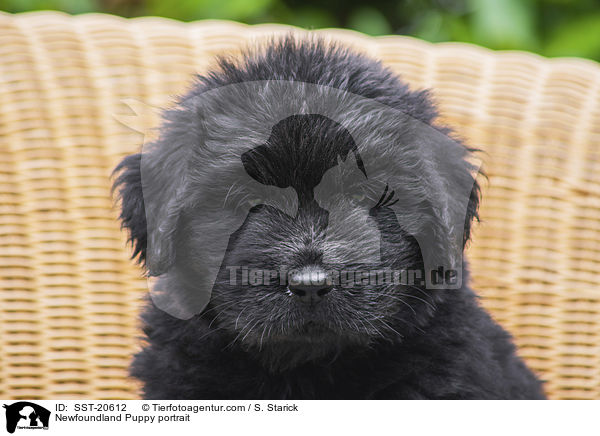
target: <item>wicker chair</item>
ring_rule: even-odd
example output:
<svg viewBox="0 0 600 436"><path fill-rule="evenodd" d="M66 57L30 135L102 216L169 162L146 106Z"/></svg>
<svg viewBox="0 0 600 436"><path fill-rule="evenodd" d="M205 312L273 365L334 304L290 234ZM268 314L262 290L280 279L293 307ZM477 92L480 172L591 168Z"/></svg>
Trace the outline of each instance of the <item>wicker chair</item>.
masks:
<svg viewBox="0 0 600 436"><path fill-rule="evenodd" d="M138 388L127 376L128 361L138 345L137 312L147 284L131 261L110 194L110 172L121 157L136 150L143 140L140 131L156 123L146 112L134 116L127 102L137 101L154 106L165 106L188 85L193 73L206 70L215 55L236 51L244 44L274 33L290 32L288 27L271 25L249 26L228 22L208 21L186 24L159 18L123 19L105 15L70 16L48 12L0 16L0 397L19 399L104 398L137 398ZM480 148L489 180L484 182L482 217L469 251L474 285L497 320L514 334L522 356L547 381L546 390L551 398L600 399L600 204L600 66L590 61L571 59L550 60L522 52L494 52L470 45L452 43L432 44L402 36L374 38L343 30L325 30L326 37L338 39L383 60L415 88L432 88L444 118L471 144Z"/></svg>

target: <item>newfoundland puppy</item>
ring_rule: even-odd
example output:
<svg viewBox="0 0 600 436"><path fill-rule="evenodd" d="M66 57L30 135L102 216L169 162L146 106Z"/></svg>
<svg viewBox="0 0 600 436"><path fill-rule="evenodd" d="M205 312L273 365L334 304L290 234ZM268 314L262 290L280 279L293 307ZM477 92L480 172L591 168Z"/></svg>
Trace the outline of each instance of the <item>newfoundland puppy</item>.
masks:
<svg viewBox="0 0 600 436"><path fill-rule="evenodd" d="M160 136L139 153L125 158L116 169L115 187L121 200L123 226L128 229L135 255L153 281L143 319L146 342L131 364L131 374L142 381L145 399L544 399L541 383L517 356L510 337L480 306L470 287L462 254L478 209L480 193L472 152L436 121L437 113L426 92L413 91L381 63L341 46L318 39L288 36L236 58L221 58L213 70L197 78L191 89L164 113Z"/></svg>

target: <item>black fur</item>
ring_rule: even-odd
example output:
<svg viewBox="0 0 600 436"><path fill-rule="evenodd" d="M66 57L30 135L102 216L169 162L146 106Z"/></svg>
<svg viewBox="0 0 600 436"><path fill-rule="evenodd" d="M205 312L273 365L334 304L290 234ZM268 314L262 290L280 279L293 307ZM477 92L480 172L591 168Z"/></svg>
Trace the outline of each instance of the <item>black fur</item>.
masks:
<svg viewBox="0 0 600 436"><path fill-rule="evenodd" d="M132 363L132 375L143 381L145 399L543 399L541 384L516 355L510 336L487 315L466 283L458 290L428 290L418 286L335 287L318 306L304 307L288 295L281 283L255 288L228 283L223 272L228 264L270 269L295 268L316 264L326 267L348 267L352 252L367 249L377 236L355 218L365 212L374 221L381 236L381 266L423 269L423 258L413 234L421 231L441 238L446 231L442 218L421 223L415 210L429 210L436 218L441 204L454 205L452 195L446 195L435 186L446 186L450 175L432 170L427 158L410 146L418 132L391 133L381 146L375 139L362 149L353 144L344 128L325 117L310 114L286 118L273 131L266 143L257 143L242 159L247 172L262 184L283 187L292 186L298 194L299 214L293 218L268 205L253 205L243 225L233 235L207 309L187 321L170 316L149 302L143 317L147 343ZM199 78L192 90L180 100L178 108L166 113L161 138L148 149L148 172L165 190L143 200L140 154L129 156L119 166L115 185L122 202L121 223L129 230L135 256L147 266L150 274L164 277L173 289L189 288L192 281L180 271L194 271L209 251L211 227L198 219L208 192L221 189L212 183L230 162L216 161L206 154L204 142L218 140L218 124L236 125L235 111L207 97L207 91L233 84L262 80L283 80L323 85L359 95L400 111L451 136L450 130L434 124L437 114L426 92L413 92L382 64L346 49L314 40L299 42L290 36L238 61L220 59L219 68ZM390 163L386 175L362 170L370 180L390 181L383 200L382 192L366 193L367 211L362 213L357 200L345 200L339 204L349 219L338 224L339 239L325 243L323 231L331 217L316 201L312 191L338 159L355 159L357 167L370 151ZM472 220L478 217L479 188L464 160L472 150L461 146L460 152L444 158L461 178L473 181L462 246L469 240ZM390 121L372 118L367 128L384 136ZM146 215L160 221L162 235L147 230ZM406 210L398 222L390 208L397 197ZM258 103L243 115L258 118L268 110ZM224 146L234 148L245 138L224 138ZM328 249L333 263L325 265L322 253ZM211 226L224 225L215 214ZM351 124L368 123L357 117Z"/></svg>

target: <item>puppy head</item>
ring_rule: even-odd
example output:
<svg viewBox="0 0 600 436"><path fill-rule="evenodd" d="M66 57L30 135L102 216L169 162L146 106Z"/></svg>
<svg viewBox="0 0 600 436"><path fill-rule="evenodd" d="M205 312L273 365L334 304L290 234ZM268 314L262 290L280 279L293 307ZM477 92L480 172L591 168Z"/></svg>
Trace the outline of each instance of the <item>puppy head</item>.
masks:
<svg viewBox="0 0 600 436"><path fill-rule="evenodd" d="M160 139L137 156L127 158L119 167L125 170L117 180L123 204L122 219L151 275L159 276L159 292L166 307L182 309L190 317L209 319L237 343L250 350L292 350L286 355L290 363L332 353L351 344L368 344L378 338L397 341L431 317L440 292L426 289L427 265L439 261L452 265L468 239L471 220L476 214L479 189L465 160L469 150L430 124L431 104L423 97L413 98L399 81L390 83L387 70L368 71L371 89L363 89L362 94L377 97L368 99L331 84L263 80L251 62L232 71L228 68L210 77L180 101L179 107L167 113ZM325 53L318 45L283 47L298 64L306 63L311 50L331 64L333 72L348 55L345 51ZM276 65L268 53L255 64ZM362 71L367 60L355 56L354 67ZM391 91L404 96L399 99L387 98ZM293 64L284 70L295 77ZM248 83L237 83L245 73Z"/></svg>

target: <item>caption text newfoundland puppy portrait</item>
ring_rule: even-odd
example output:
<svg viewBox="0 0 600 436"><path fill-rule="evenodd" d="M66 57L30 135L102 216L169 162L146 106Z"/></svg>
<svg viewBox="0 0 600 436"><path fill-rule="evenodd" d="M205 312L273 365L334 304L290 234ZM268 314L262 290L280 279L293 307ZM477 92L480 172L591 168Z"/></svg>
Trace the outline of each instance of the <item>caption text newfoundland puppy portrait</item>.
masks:
<svg viewBox="0 0 600 436"><path fill-rule="evenodd" d="M153 282L142 321L147 343L132 363L131 374L142 382L145 399L543 399L541 383L515 353L510 335L490 318L470 288L463 250L469 241L480 198L473 152L436 120L437 112L426 92L412 90L378 61L339 45L318 39L289 36L235 58L221 58L217 67L198 77L189 91L164 115L159 137L120 163L114 185L121 201L121 219L130 236L135 254Z"/></svg>

